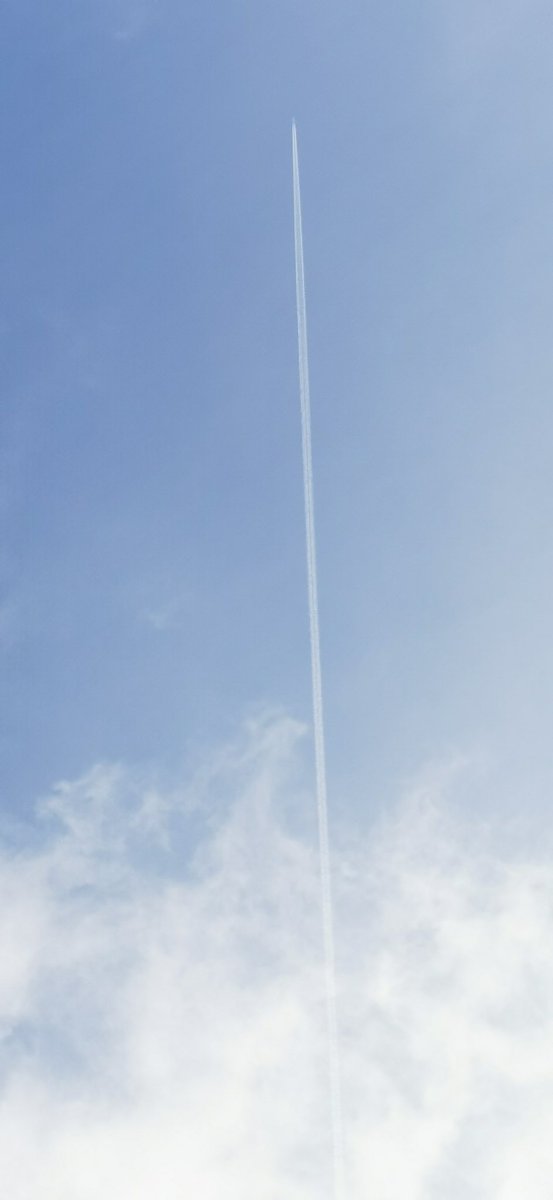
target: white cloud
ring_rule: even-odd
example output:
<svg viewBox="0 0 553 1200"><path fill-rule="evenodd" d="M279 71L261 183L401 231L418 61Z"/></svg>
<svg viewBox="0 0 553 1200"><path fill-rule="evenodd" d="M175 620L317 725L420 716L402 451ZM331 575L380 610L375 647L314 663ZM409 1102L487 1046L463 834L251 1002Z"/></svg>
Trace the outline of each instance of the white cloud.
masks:
<svg viewBox="0 0 553 1200"><path fill-rule="evenodd" d="M40 811L47 820L37 844L17 853L5 845L0 860L0 1027L3 1082L0 1097L0 1178L9 1200L147 1200L197 1195L204 1200L318 1200L329 1193L327 1097L319 966L318 882L314 850L282 817L307 800L294 780L298 727L284 717L252 722L240 743L213 756L181 796L161 797L120 768L98 767L80 781L61 784ZM434 774L366 844L343 838L336 860L345 1108L351 1197L396 1200L549 1197L553 1159L549 1129L553 1095L553 868L542 862L503 856L446 817L440 795L445 780ZM186 824L195 802L205 814L205 836L186 856Z"/></svg>

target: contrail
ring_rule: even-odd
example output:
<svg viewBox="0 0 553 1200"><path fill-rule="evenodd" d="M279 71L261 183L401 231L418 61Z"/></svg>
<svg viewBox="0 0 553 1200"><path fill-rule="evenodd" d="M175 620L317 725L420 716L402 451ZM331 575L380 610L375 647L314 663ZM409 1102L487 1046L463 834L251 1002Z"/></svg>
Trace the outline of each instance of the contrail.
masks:
<svg viewBox="0 0 553 1200"><path fill-rule="evenodd" d="M295 121L292 128L295 253L299 368L302 426L304 492L312 683L312 691L319 843L328 1039L328 1047L331 1105L334 1200L345 1200L343 1129L337 1018L333 904L330 865L328 816L318 603L314 513L310 401L304 264L298 150Z"/></svg>

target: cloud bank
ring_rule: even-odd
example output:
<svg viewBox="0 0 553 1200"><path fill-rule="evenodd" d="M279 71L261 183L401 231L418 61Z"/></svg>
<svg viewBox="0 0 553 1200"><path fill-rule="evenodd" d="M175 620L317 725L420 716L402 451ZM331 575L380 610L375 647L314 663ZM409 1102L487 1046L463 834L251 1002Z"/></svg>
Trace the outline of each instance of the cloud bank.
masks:
<svg viewBox="0 0 553 1200"><path fill-rule="evenodd" d="M33 836L5 837L0 854L0 1055L0 1179L9 1200L182 1200L183 1195L218 1200L319 1200L330 1193L328 1102L321 975L317 861L310 839L298 830L294 813L312 804L297 781L299 726L284 717L252 723L238 742L209 760L180 793L162 795L119 767L97 767L82 779L59 785L41 807ZM383 1200L539 1199L549 1196L553 1161L549 1133L553 1103L553 867L537 858L502 854L452 820L439 781L413 791L371 837L362 842L341 829L335 858L343 1077L350 1196Z"/></svg>

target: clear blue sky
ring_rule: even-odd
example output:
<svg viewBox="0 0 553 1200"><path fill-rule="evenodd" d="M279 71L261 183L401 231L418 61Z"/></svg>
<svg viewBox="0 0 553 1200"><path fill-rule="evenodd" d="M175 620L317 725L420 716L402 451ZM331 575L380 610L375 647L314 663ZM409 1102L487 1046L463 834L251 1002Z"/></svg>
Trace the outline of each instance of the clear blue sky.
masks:
<svg viewBox="0 0 553 1200"><path fill-rule="evenodd" d="M318 540L330 773L337 801L369 808L423 761L454 751L489 754L511 776L525 765L548 772L553 676L551 643L552 283L549 12L543 4L347 3L136 3L9 0L3 7L0 70L3 183L0 202L2 379L2 792L6 806L27 806L55 780L112 758L174 772L191 746L216 739L259 702L310 717L292 251L290 125L295 115L300 135L310 330Z"/></svg>

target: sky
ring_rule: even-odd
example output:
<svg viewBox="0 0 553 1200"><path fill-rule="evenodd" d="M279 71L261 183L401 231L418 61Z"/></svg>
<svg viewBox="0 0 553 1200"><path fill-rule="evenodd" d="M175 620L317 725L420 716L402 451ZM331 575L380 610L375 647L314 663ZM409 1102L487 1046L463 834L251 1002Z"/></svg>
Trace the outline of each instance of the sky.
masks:
<svg viewBox="0 0 553 1200"><path fill-rule="evenodd" d="M390 1200L545 1197L550 1176L551 836L553 413L550 314L553 297L550 6L541 0L287 1L271 6L239 0L3 0L0 45L1 248L0 519L0 890L7 948L0 967L0 1168L15 1200L101 1200L151 1195L163 1163L167 1200L185 1192L266 1200L329 1196L321 1057L311 711L294 279L290 125L297 121L302 178L323 672L350 1195Z"/></svg>

